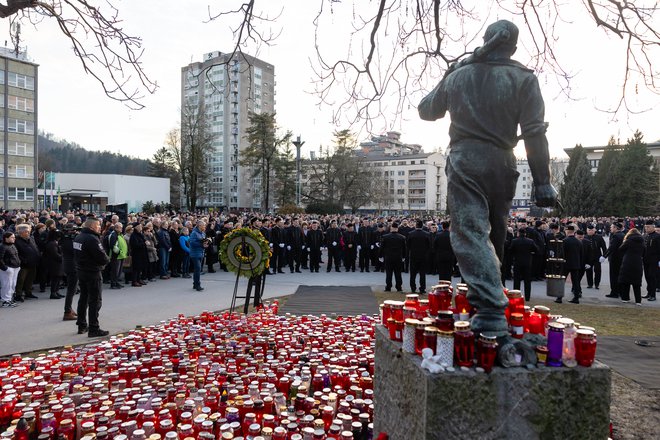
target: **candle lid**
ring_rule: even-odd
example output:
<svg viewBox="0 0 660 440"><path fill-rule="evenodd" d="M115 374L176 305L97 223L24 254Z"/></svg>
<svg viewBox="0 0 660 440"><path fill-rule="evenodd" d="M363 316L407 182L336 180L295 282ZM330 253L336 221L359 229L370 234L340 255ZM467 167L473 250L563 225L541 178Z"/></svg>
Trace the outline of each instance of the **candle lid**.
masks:
<svg viewBox="0 0 660 440"><path fill-rule="evenodd" d="M405 319L405 324L411 326L416 326L419 321L415 319L411 318L407 318L409 319Z"/></svg>
<svg viewBox="0 0 660 440"><path fill-rule="evenodd" d="M595 334L592 330L581 328L576 331L576 334L578 338L587 339L593 339L595 335Z"/></svg>
<svg viewBox="0 0 660 440"><path fill-rule="evenodd" d="M557 322L552 322L548 324L549 330L562 331L562 333L565 328L565 325L561 323Z"/></svg>
<svg viewBox="0 0 660 440"><path fill-rule="evenodd" d="M440 310L437 315L439 319L440 318L451 319L453 320L453 315L452 311L448 310Z"/></svg>
<svg viewBox="0 0 660 440"><path fill-rule="evenodd" d="M569 318L563 317L557 320L558 323L562 324L566 327L573 327L574 325L574 320Z"/></svg>
<svg viewBox="0 0 660 440"><path fill-rule="evenodd" d="M437 332L439 336L444 337L453 337L453 334L454 332L450 330L441 330L439 328Z"/></svg>
<svg viewBox="0 0 660 440"><path fill-rule="evenodd" d="M516 321L524 321L524 315L521 313L511 313L511 320Z"/></svg>
<svg viewBox="0 0 660 440"><path fill-rule="evenodd" d="M595 334L595 328L588 326L584 326L580 325L579 328L579 329L586 330L590 330L594 332Z"/></svg>
<svg viewBox="0 0 660 440"><path fill-rule="evenodd" d="M425 321L421 320L417 320L416 327L417 328L424 328L430 325L430 324Z"/></svg>
<svg viewBox="0 0 660 440"><path fill-rule="evenodd" d="M520 290L509 290L506 294L508 298L521 298L522 296L522 294Z"/></svg>
<svg viewBox="0 0 660 440"><path fill-rule="evenodd" d="M406 297L407 300L412 300L417 301L419 299L419 295L417 294L407 294Z"/></svg>
<svg viewBox="0 0 660 440"><path fill-rule="evenodd" d="M497 336L491 335L481 334L480 336L480 340L483 342L490 344L496 344L497 342Z"/></svg>
<svg viewBox="0 0 660 440"><path fill-rule="evenodd" d="M439 329L437 327L431 326L426 326L425 329L425 333L429 333L429 334L433 333L437 333Z"/></svg>
<svg viewBox="0 0 660 440"><path fill-rule="evenodd" d="M548 315L550 314L550 310L548 307L540 305L537 305L533 307L533 311L537 313L538 314L544 315Z"/></svg>
<svg viewBox="0 0 660 440"><path fill-rule="evenodd" d="M467 321L456 321L454 324L455 331L466 331L470 330L470 323Z"/></svg>

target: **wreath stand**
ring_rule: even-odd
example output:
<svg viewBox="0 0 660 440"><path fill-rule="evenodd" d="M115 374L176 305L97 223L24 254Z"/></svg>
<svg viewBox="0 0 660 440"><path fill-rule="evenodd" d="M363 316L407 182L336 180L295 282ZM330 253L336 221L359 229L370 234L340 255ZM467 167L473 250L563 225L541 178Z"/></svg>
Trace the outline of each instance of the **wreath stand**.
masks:
<svg viewBox="0 0 660 440"><path fill-rule="evenodd" d="M223 241L222 246L221 258L226 264L230 263L236 273L236 278L230 308L230 317L232 316L238 299L245 299L243 311L246 315L249 308L253 288L254 290L254 307L261 305L261 300L265 285L266 272L261 265L263 252L268 252L263 247L262 237L256 237L250 234L249 230L245 229L241 229L229 234ZM248 278L248 283L245 295L239 295L238 292L239 281L241 276ZM240 255L244 252L252 253L252 258L236 258L236 253L237 247Z"/></svg>

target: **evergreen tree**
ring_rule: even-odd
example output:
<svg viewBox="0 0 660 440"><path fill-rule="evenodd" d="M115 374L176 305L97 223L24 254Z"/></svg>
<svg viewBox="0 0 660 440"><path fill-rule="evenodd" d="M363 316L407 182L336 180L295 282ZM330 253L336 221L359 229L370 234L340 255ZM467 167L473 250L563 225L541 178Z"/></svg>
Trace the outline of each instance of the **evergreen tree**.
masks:
<svg viewBox="0 0 660 440"><path fill-rule="evenodd" d="M620 179L618 183L618 210L615 214L623 216L636 216L653 214L658 201L658 177L654 161L643 141L643 135L638 129L623 149L617 166Z"/></svg>
<svg viewBox="0 0 660 440"><path fill-rule="evenodd" d="M296 159L289 141L284 146L282 151L278 153L277 158L274 164L275 176L276 176L275 187L278 204L281 207L285 205L295 205L296 191Z"/></svg>
<svg viewBox="0 0 660 440"><path fill-rule="evenodd" d="M571 154L568 166L564 175L564 179L560 189L560 195L564 208L565 214L573 216L590 216L595 214L596 206L594 179L591 173L591 167L588 161L586 152L581 145L576 145Z"/></svg>
<svg viewBox="0 0 660 440"><path fill-rule="evenodd" d="M618 202L617 197L621 196L617 192L618 177L619 169L617 165L620 160L621 151L621 147L615 139L611 136L605 149L594 178L596 193L597 206L600 208L596 211L598 215L614 215L618 210Z"/></svg>

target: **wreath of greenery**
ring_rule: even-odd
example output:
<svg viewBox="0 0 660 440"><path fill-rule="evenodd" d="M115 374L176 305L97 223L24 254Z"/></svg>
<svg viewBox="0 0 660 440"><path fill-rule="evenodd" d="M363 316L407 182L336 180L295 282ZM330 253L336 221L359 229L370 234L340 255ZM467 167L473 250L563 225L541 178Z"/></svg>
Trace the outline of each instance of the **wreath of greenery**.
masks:
<svg viewBox="0 0 660 440"><path fill-rule="evenodd" d="M229 271L248 278L262 274L268 268L271 255L269 243L259 231L245 227L233 230L224 237L219 246L219 258Z"/></svg>

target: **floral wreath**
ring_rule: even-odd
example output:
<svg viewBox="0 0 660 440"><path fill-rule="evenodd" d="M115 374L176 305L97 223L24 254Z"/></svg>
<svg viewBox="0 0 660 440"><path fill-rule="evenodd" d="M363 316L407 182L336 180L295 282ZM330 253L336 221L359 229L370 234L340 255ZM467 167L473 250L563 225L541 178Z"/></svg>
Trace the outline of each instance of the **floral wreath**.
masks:
<svg viewBox="0 0 660 440"><path fill-rule="evenodd" d="M262 274L269 266L269 262L271 255L269 243L259 231L258 231L246 227L233 230L224 237L219 246L219 258L229 271L248 278Z"/></svg>

